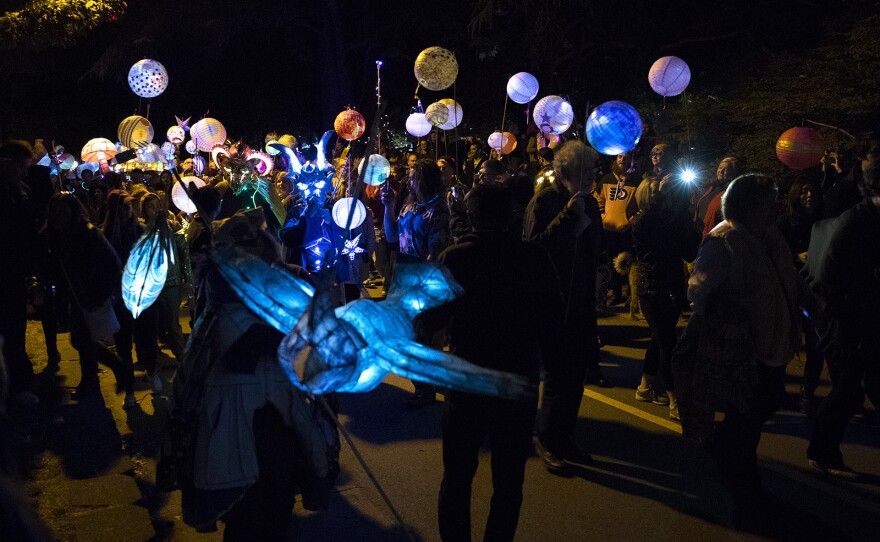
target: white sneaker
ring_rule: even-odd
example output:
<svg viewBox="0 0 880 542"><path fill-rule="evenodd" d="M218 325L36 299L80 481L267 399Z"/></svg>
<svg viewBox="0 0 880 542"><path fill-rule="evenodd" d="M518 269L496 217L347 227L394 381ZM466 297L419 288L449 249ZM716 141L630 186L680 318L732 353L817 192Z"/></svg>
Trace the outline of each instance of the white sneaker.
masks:
<svg viewBox="0 0 880 542"><path fill-rule="evenodd" d="M16 395L15 400L18 405L24 407L33 406L39 403L40 401L39 397L35 395L32 391L26 390Z"/></svg>
<svg viewBox="0 0 880 542"><path fill-rule="evenodd" d="M137 404L136 396L132 393L126 392L123 404L123 409L127 409L134 408Z"/></svg>
<svg viewBox="0 0 880 542"><path fill-rule="evenodd" d="M156 393L161 393L163 390L163 384L161 380L158 375L155 374L149 377L150 381L151 390Z"/></svg>

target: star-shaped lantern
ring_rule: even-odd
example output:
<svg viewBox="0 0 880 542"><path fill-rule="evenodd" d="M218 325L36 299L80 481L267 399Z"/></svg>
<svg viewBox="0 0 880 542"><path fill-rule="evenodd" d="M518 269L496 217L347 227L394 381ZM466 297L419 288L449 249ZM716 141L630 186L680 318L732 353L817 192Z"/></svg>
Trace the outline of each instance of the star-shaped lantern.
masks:
<svg viewBox="0 0 880 542"><path fill-rule="evenodd" d="M361 234L359 234L353 239L344 241L344 248L341 252L342 255L348 255L349 259L353 262L357 255L362 253L365 251L359 246L359 241Z"/></svg>

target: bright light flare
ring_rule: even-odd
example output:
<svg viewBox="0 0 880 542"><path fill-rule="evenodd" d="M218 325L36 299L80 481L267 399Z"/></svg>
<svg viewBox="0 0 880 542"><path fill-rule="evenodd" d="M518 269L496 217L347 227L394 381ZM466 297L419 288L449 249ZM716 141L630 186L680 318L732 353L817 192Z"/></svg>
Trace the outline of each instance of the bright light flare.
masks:
<svg viewBox="0 0 880 542"><path fill-rule="evenodd" d="M684 182L689 183L693 183L697 177L696 172L690 169L684 169L681 174L681 178Z"/></svg>

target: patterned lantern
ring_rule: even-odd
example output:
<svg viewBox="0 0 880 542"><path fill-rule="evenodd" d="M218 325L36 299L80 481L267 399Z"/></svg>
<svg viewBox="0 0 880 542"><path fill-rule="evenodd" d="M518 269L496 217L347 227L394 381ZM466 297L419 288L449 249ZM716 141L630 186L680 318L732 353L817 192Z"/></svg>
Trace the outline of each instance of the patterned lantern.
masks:
<svg viewBox="0 0 880 542"><path fill-rule="evenodd" d="M435 102L428 106L425 112L425 116L432 125L439 127L446 123L449 118L449 109L446 104L439 102Z"/></svg>
<svg viewBox="0 0 880 542"><path fill-rule="evenodd" d="M516 136L512 133L508 132L504 132L505 144L498 152L502 155L506 155L512 152L517 146L517 140Z"/></svg>
<svg viewBox="0 0 880 542"><path fill-rule="evenodd" d="M383 156L379 154L371 154L369 158L368 165L366 169L366 174L364 174L364 161L361 161L358 170L359 174L364 175L364 182L372 186L378 186L384 183L390 174L391 170L389 161Z"/></svg>
<svg viewBox="0 0 880 542"><path fill-rule="evenodd" d="M334 221L339 228L344 228L348 225L349 215L352 211L353 215L351 222L350 229L358 228L363 223L366 218L366 210L364 204L359 200L349 197L339 199L334 205L331 212ZM352 201L357 201L353 211L352 210Z"/></svg>
<svg viewBox="0 0 880 542"><path fill-rule="evenodd" d="M352 141L357 139L366 132L366 123L364 117L358 112L352 109L348 109L338 114L334 122L334 129L339 136L347 141Z"/></svg>
<svg viewBox="0 0 880 542"><path fill-rule="evenodd" d="M689 83L691 75L690 70L686 62L680 58L673 56L666 56L657 60L650 69L648 76L649 83L652 89L658 94L665 97L675 96L680 94L685 90Z"/></svg>
<svg viewBox="0 0 880 542"><path fill-rule="evenodd" d="M152 142L154 135L154 130L149 120L141 116L134 115L124 119L119 125L117 134L120 141L124 146L131 148L139 145L148 144Z"/></svg>
<svg viewBox="0 0 880 542"><path fill-rule="evenodd" d="M533 118L541 132L560 134L564 133L571 125L574 119L574 113L571 105L566 100L559 96L554 95L550 95L543 98L536 103L533 113Z"/></svg>
<svg viewBox="0 0 880 542"><path fill-rule="evenodd" d="M270 156L274 156L278 155L281 151L271 146L274 144L280 144L279 141L273 139L267 141L265 146L265 150Z"/></svg>
<svg viewBox="0 0 880 542"><path fill-rule="evenodd" d="M225 128L218 120L206 117L196 123L191 127L190 134L199 151L206 152L210 152L215 144L223 144L228 136Z"/></svg>
<svg viewBox="0 0 880 542"><path fill-rule="evenodd" d="M195 204L191 201L183 187L180 183L175 182L172 188L171 193L172 200L175 206L182 211L188 214L192 214L197 212ZM199 188L204 187L206 183L200 178L192 176L185 176L180 180L185 183L195 183L196 187Z"/></svg>
<svg viewBox="0 0 880 542"><path fill-rule="evenodd" d="M499 131L491 133L488 139L488 143L489 147L496 151L500 151L508 142L505 134Z"/></svg>
<svg viewBox="0 0 880 542"><path fill-rule="evenodd" d="M418 56L415 62L414 69L415 76L419 84L429 90L436 91L444 90L453 84L458 74L458 65L453 53L445 48L434 46L423 50Z"/></svg>
<svg viewBox="0 0 880 542"><path fill-rule="evenodd" d="M193 157L191 161L192 165L193 172L196 176L203 174L206 164L206 160L202 155L198 155Z"/></svg>
<svg viewBox="0 0 880 542"><path fill-rule="evenodd" d="M134 93L143 98L152 98L158 96L164 92L167 87L169 79L165 67L157 61L149 59L144 59L134 64L131 68L128 74L128 80L129 86Z"/></svg>
<svg viewBox="0 0 880 542"><path fill-rule="evenodd" d="M167 140L174 145L179 145L183 143L185 139L185 133L184 129L176 125L169 128L166 133Z"/></svg>
<svg viewBox="0 0 880 542"><path fill-rule="evenodd" d="M776 144L776 153L781 162L793 169L798 170L807 169L820 163L825 151L825 143L820 133L815 129L803 127L795 127L787 130L780 136Z"/></svg>
<svg viewBox="0 0 880 542"><path fill-rule="evenodd" d="M99 162L103 171L109 171L109 166L108 161L117 154L117 149L115 144L109 140L104 138L95 138L88 141L81 151L81 160L84 162Z"/></svg>
<svg viewBox="0 0 880 542"><path fill-rule="evenodd" d="M160 162L167 163L167 159L161 148L157 144L150 143L145 146L141 147L136 151L137 161L144 163L153 163Z"/></svg>
<svg viewBox="0 0 880 542"><path fill-rule="evenodd" d="M529 102L535 98L538 94L539 86L537 79L531 74L527 72L519 72L510 78L507 84L507 95L513 101L520 104L524 104Z"/></svg>
<svg viewBox="0 0 880 542"><path fill-rule="evenodd" d="M589 116L586 125L587 138L592 146L602 154L614 156L630 151L638 144L642 134L642 122L637 110L627 103L620 101L609 101L598 106Z"/></svg>
<svg viewBox="0 0 880 542"><path fill-rule="evenodd" d="M161 148L166 157L172 157L175 153L175 145L170 142L165 141Z"/></svg>
<svg viewBox="0 0 880 542"><path fill-rule="evenodd" d="M419 112L410 114L406 121L406 129L409 134L415 137L423 137L429 134L433 127L431 123L427 119L424 113L417 113Z"/></svg>
<svg viewBox="0 0 880 542"><path fill-rule="evenodd" d="M189 153L191 154L195 154L198 150L196 145L194 141L191 140L186 142L185 146L185 150Z"/></svg>
<svg viewBox="0 0 880 542"><path fill-rule="evenodd" d="M441 129L446 130L451 130L457 127L461 122L463 118L463 111L460 105L452 99L446 98L448 99L443 99L438 102L447 106L448 110L448 120L438 127Z"/></svg>

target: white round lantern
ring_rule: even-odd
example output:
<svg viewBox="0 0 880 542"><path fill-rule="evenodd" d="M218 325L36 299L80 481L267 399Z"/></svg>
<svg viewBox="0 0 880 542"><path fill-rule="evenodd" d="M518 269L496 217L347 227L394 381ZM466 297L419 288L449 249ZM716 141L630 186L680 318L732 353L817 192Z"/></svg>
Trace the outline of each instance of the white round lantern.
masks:
<svg viewBox="0 0 880 542"><path fill-rule="evenodd" d="M367 215L365 205L360 201L350 197L346 197L339 200L335 203L331 211L334 222L341 228L346 228L349 218L349 214L353 213L351 220L350 230L359 227L364 221ZM352 211L352 202L357 203Z"/></svg>
<svg viewBox="0 0 880 542"><path fill-rule="evenodd" d="M539 89L539 85L537 79L531 74L527 72L519 72L510 78L507 84L507 93L510 99L515 102L520 104L524 104L529 102L537 96Z"/></svg>
<svg viewBox="0 0 880 542"><path fill-rule="evenodd" d="M197 212L196 206L189 198L183 186L179 183L175 182L172 188L171 193L172 201L177 208L188 214L192 214ZM200 178L192 176L185 176L180 180L185 183L195 183L196 187L199 188L204 187L206 183Z"/></svg>
<svg viewBox="0 0 880 542"><path fill-rule="evenodd" d="M124 119L119 125L117 134L120 141L124 146L131 148L138 145L148 144L152 142L154 137L154 130L149 120L144 117L138 115L134 115Z"/></svg>
<svg viewBox="0 0 880 542"><path fill-rule="evenodd" d="M210 152L215 145L224 143L227 138L227 133L225 127L218 120L206 117L193 125L190 130L191 137L200 151L206 152Z"/></svg>
<svg viewBox="0 0 880 542"><path fill-rule="evenodd" d="M429 134L433 127L427 119L424 113L411 113L406 121L406 129L409 134L415 137L423 137Z"/></svg>
<svg viewBox="0 0 880 542"><path fill-rule="evenodd" d="M131 68L128 74L128 80L129 86L134 93L143 98L151 98L161 95L166 89L169 81L168 74L164 66L156 60L148 59L144 59L134 64Z"/></svg>
<svg viewBox="0 0 880 542"><path fill-rule="evenodd" d="M550 95L543 98L536 103L533 113L533 118L540 131L547 133L563 134L570 127L574 119L574 113L571 104L561 97L554 95Z"/></svg>
<svg viewBox="0 0 880 542"><path fill-rule="evenodd" d="M368 163L364 180L369 185L374 186L378 186L384 183L390 174L391 170L390 162L383 156L379 154L371 154ZM359 175L364 175L364 161L361 161L358 169Z"/></svg>
<svg viewBox="0 0 880 542"><path fill-rule="evenodd" d="M195 154L198 150L195 142L191 140L186 142L185 146L185 150L189 153L191 154Z"/></svg>
<svg viewBox="0 0 880 542"><path fill-rule="evenodd" d="M652 89L658 94L665 97L675 96L681 94L685 90L689 83L691 75L689 67L685 61L680 58L673 56L665 56L654 62L650 69L648 76L649 83Z"/></svg>
<svg viewBox="0 0 880 542"><path fill-rule="evenodd" d="M435 102L428 106L425 112L425 116L432 125L439 127L446 123L449 118L449 108L444 104L440 102Z"/></svg>
<svg viewBox="0 0 880 542"><path fill-rule="evenodd" d="M183 143L185 139L185 130L179 126L176 125L169 128L166 133L166 137L168 141L174 145L179 145Z"/></svg>
<svg viewBox="0 0 880 542"><path fill-rule="evenodd" d="M500 131L496 131L491 134L488 138L488 143L489 147L496 151L499 151L507 145L508 139L506 135Z"/></svg>
<svg viewBox="0 0 880 542"><path fill-rule="evenodd" d="M439 102L447 106L448 112L448 120L438 127L441 129L446 130L451 130L457 127L461 122L463 118L463 110L459 104L450 98L439 100Z"/></svg>

